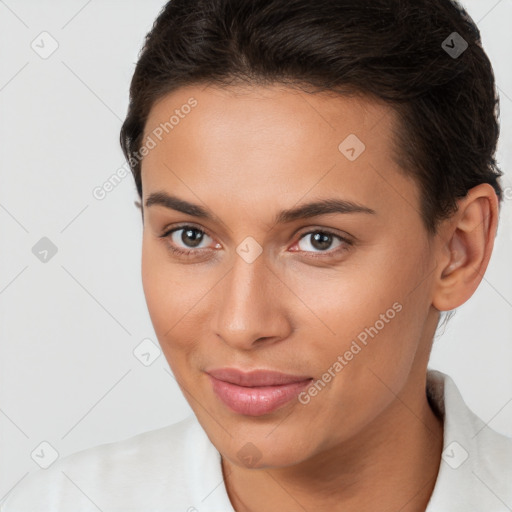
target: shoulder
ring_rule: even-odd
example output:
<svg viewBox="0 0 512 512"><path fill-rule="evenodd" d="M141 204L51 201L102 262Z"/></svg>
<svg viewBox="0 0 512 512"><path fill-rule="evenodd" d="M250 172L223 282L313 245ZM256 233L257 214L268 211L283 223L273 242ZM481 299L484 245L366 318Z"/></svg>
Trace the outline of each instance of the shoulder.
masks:
<svg viewBox="0 0 512 512"><path fill-rule="evenodd" d="M204 446L205 435L194 416L190 416L180 422L117 442L99 445L62 458L47 469L42 469L28 475L5 500L1 508L1 512L86 511L131 509L139 501L143 502L150 508L152 503L158 504L169 495L185 491L187 467L187 462L196 450L201 450L201 440Z"/></svg>
<svg viewBox="0 0 512 512"><path fill-rule="evenodd" d="M462 446L463 467L466 466L468 493L470 487L476 495L485 493L489 501L489 507L493 503L493 507L500 507L503 503L512 504L512 438L491 428L488 424L471 412L473 428L471 432L471 437L466 437L458 446L456 437L453 438L453 448L458 449Z"/></svg>
<svg viewBox="0 0 512 512"><path fill-rule="evenodd" d="M469 408L452 378L438 371L430 370L428 376L427 389L430 400L436 411L442 415L444 424L442 457L437 480L428 510L462 510L466 511L477 510L501 510L500 503L512 503L512 438L493 429Z"/></svg>

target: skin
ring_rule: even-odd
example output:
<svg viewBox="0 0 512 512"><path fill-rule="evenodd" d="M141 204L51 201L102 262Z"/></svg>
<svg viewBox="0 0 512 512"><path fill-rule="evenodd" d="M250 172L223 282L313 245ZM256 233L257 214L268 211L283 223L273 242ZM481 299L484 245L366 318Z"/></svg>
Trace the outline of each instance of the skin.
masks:
<svg viewBox="0 0 512 512"><path fill-rule="evenodd" d="M192 96L199 103L142 159L143 223L142 280L148 308L158 340L177 381L204 430L221 455L226 488L236 512L325 510L417 512L425 510L436 481L443 444L443 424L430 407L425 392L427 363L440 311L455 309L474 293L487 267L495 237L498 205L493 188L485 184L473 188L452 218L442 222L435 237L428 234L421 219L419 187L395 164L392 151L393 109L364 96L347 98L326 94L311 94L281 86L230 88L191 86L176 90L154 104L146 124L145 137ZM272 413L258 417L237 414L225 406L214 393L205 369L235 366L244 370L261 368L320 378L366 327L373 325L397 302L403 307L306 406L294 400ZM282 224L272 222L279 211L321 198L341 198L371 208L375 213L332 213ZM163 191L208 209L217 217L210 222L160 205L144 206L150 194ZM367 148L354 162L347 159L337 147L350 134L356 134ZM262 253L250 264L235 250L250 235L261 247ZM350 240L350 245L333 236L330 244L315 245L314 234L326 230ZM170 252L170 246L197 251L191 258L180 257ZM255 455L250 463L236 455L243 448ZM184 224L200 230L187 239ZM164 238L159 237L174 226L178 230Z"/></svg>

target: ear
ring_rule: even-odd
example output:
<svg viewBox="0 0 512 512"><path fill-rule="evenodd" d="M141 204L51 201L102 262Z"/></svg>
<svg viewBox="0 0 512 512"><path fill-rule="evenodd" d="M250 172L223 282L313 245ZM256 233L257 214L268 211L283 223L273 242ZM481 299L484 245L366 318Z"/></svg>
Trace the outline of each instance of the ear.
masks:
<svg viewBox="0 0 512 512"><path fill-rule="evenodd" d="M495 191L490 184L480 184L470 190L464 198L458 201L458 210L452 217L444 222L439 232L438 264L433 296L432 304L438 311L448 311L456 308L466 302L473 294L479 285L487 268L491 255L497 230L499 202Z"/></svg>

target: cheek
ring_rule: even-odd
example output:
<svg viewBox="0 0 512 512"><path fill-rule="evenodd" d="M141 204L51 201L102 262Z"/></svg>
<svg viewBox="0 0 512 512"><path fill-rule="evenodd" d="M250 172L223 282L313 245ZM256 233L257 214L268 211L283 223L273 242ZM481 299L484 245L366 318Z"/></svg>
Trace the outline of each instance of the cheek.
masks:
<svg viewBox="0 0 512 512"><path fill-rule="evenodd" d="M147 307L155 333L166 358L174 372L181 356L189 357L197 350L198 340L204 337L198 330L206 323L197 321L197 315L200 310L199 303L207 293L208 286L201 277L194 277L194 271L186 270L170 261L165 249L158 242L147 237L143 239L141 268L142 272L142 281Z"/></svg>
<svg viewBox="0 0 512 512"><path fill-rule="evenodd" d="M164 259L162 252L162 247L159 247L158 241L152 240L148 236L144 236L142 248L142 259L141 263L142 275L142 283L148 310L154 328L161 345L166 336L178 320L181 308L179 298L181 293L177 293L176 285L173 280L172 266Z"/></svg>
<svg viewBox="0 0 512 512"><path fill-rule="evenodd" d="M366 260L362 256L357 265L343 268L331 279L314 279L306 273L297 278L299 293L321 321L323 335L311 336L313 352L326 370L341 356L346 354L347 366L344 373L374 369L376 373L388 374L407 372L415 356L429 310L429 296L428 283L425 277L428 273L428 262L419 247L397 252L396 247L383 247ZM320 324L317 320L310 328L317 331Z"/></svg>
<svg viewBox="0 0 512 512"><path fill-rule="evenodd" d="M152 243L147 238L145 234L143 238L142 250L141 269L142 283L148 310L152 320L155 329L159 323L159 319L161 315L161 311L167 307L166 303L164 279L158 280L157 275L162 272L161 266L155 254L155 249Z"/></svg>
<svg viewBox="0 0 512 512"><path fill-rule="evenodd" d="M354 434L373 418L377 416L403 387L416 363L416 355L421 344L425 341L422 337L428 309L428 285L425 281L419 286L422 276L423 260L404 262L391 259L384 265L384 259L380 259L380 265L365 265L363 269L338 276L337 282L328 284L322 299L319 293L310 295L317 300L314 311L331 332L318 328L318 321L311 325L310 345L307 349L307 358L315 367L318 384L304 400L310 400L308 416L315 416L321 425L337 426L341 436ZM334 402L338 407L329 407Z"/></svg>
<svg viewBox="0 0 512 512"><path fill-rule="evenodd" d="M379 322L381 315L385 315L384 321L398 319L395 303L403 304L415 297L411 292L418 284L421 272L418 267L423 266L421 258L417 259L409 252L409 259L401 256L394 247L372 247L366 251L355 254L353 258L333 269L306 269L302 267L287 275L286 281L289 287L301 299L296 301L297 312L306 306L308 313L305 318L309 318L327 335L332 339L338 336L351 337L373 324Z"/></svg>

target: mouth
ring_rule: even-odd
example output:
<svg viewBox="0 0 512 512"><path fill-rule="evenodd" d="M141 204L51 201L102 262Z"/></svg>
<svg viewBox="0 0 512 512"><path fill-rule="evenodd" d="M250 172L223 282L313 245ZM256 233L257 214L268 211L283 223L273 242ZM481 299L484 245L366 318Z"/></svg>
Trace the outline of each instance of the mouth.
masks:
<svg viewBox="0 0 512 512"><path fill-rule="evenodd" d="M233 411L243 415L254 416L259 416L273 412L288 403L300 393L303 389L309 385L313 378L308 376L292 375L274 371L262 370L256 370L246 373L234 368L225 368L207 371L213 390L219 399Z"/></svg>

